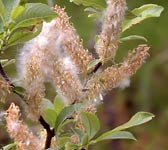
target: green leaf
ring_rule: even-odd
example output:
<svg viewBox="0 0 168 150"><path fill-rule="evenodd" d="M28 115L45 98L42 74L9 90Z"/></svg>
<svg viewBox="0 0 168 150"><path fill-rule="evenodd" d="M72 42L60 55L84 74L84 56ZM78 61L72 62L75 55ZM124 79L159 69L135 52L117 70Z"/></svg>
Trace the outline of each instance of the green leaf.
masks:
<svg viewBox="0 0 168 150"><path fill-rule="evenodd" d="M132 13L136 15L137 16L142 15L140 16L149 17L160 17L161 12L165 9L161 6L154 4L147 4L145 5L144 5L138 8L134 8L136 9L132 10Z"/></svg>
<svg viewBox="0 0 168 150"><path fill-rule="evenodd" d="M88 145L89 139L88 138L88 134L84 134L82 138L82 142L81 140L82 146L84 146Z"/></svg>
<svg viewBox="0 0 168 150"><path fill-rule="evenodd" d="M105 133L104 133L100 136L94 141L93 140L93 144L102 140L109 139L113 139L110 137L119 137L121 138L122 136L128 139L132 139L135 140L134 136L130 134L131 133L124 131L120 131L123 130L139 125L147 122L151 120L154 116L153 114L146 112L139 112L137 113L126 123L120 126L119 126L116 128Z"/></svg>
<svg viewBox="0 0 168 150"><path fill-rule="evenodd" d="M159 17L164 9L163 7L158 5L152 4L146 4L148 5L144 5L138 8L136 8L133 10L132 11L133 14L137 16L138 17L134 17L136 18L126 20L123 22L123 26L122 30L123 32L125 31L134 25L138 24L142 21L148 18L157 17Z"/></svg>
<svg viewBox="0 0 168 150"><path fill-rule="evenodd" d="M126 9L125 16L127 19L132 19L138 16L132 13L132 11L128 10L127 10Z"/></svg>
<svg viewBox="0 0 168 150"><path fill-rule="evenodd" d="M6 10L3 2L1 1L3 0L0 0L0 16L3 22L6 23Z"/></svg>
<svg viewBox="0 0 168 150"><path fill-rule="evenodd" d="M43 99L41 103L42 113L42 115L47 123L52 127L56 126L55 125L56 120L57 118L57 114L54 108L54 106L51 101L47 99Z"/></svg>
<svg viewBox="0 0 168 150"><path fill-rule="evenodd" d="M154 116L152 113L144 112L139 112L137 113L126 123L117 127L114 129L108 132L112 132L111 133L123 130L136 126L147 122L151 120Z"/></svg>
<svg viewBox="0 0 168 150"><path fill-rule="evenodd" d="M113 132L116 131L125 130L125 129L133 127L147 122L151 120L154 116L152 113L144 112L139 112L137 113L126 123L112 130Z"/></svg>
<svg viewBox="0 0 168 150"><path fill-rule="evenodd" d="M55 110L47 108L43 111L43 116L45 120L50 126L50 127L54 127L55 126L55 122L57 117L57 112L56 114Z"/></svg>
<svg viewBox="0 0 168 150"><path fill-rule="evenodd" d="M40 3L27 3L25 6L25 10L14 20L16 24L15 28L14 29L22 27L25 27L38 24L42 22L43 21L49 22L50 21L56 17L56 12L50 9L50 7L48 5Z"/></svg>
<svg viewBox="0 0 168 150"><path fill-rule="evenodd" d="M74 133L78 135L78 138L80 139L81 145L83 140L84 134L84 133L81 129L77 128L73 128L75 129L72 129Z"/></svg>
<svg viewBox="0 0 168 150"><path fill-rule="evenodd" d="M58 142L59 148L60 149L64 148L66 143L70 140L70 137L66 136L64 136L60 138Z"/></svg>
<svg viewBox="0 0 168 150"><path fill-rule="evenodd" d="M0 63L3 65L9 61L8 59L2 59L1 61L0 59Z"/></svg>
<svg viewBox="0 0 168 150"><path fill-rule="evenodd" d="M72 2L78 5L82 4L82 5L91 7L101 10L105 8L106 8L106 4L105 0L70 0L70 2Z"/></svg>
<svg viewBox="0 0 168 150"><path fill-rule="evenodd" d="M6 9L7 14L6 15L7 21L10 21L11 20L10 15L11 17L11 13L14 8L18 6L21 0L2 0Z"/></svg>
<svg viewBox="0 0 168 150"><path fill-rule="evenodd" d="M72 118L66 120L62 123L61 127L64 128L65 126L65 129L67 125L70 124L75 124L75 120Z"/></svg>
<svg viewBox="0 0 168 150"><path fill-rule="evenodd" d="M11 15L11 19L13 19L13 20L17 18L25 9L25 7L21 5L20 5L16 7L12 10Z"/></svg>
<svg viewBox="0 0 168 150"><path fill-rule="evenodd" d="M40 25L28 27L22 28L17 29L12 32L9 38L7 43L8 47L14 45L28 41L40 34L40 33L42 29L42 25L40 23Z"/></svg>
<svg viewBox="0 0 168 150"><path fill-rule="evenodd" d="M76 104L68 106L63 109L62 110L59 114L56 120L55 126L54 130L55 128L55 134L58 135L59 130L61 127L61 126L66 119L68 119L68 117L72 115L75 111L77 111L81 108L81 104Z"/></svg>
<svg viewBox="0 0 168 150"><path fill-rule="evenodd" d="M134 40L142 40L146 42L147 42L147 39L145 37L138 35L129 35L131 36L124 37L120 39L120 42L122 42Z"/></svg>
<svg viewBox="0 0 168 150"><path fill-rule="evenodd" d="M16 144L14 143L10 144L9 144L3 147L3 150L16 150Z"/></svg>
<svg viewBox="0 0 168 150"><path fill-rule="evenodd" d="M65 145L65 149L70 150L76 150L80 147L78 145L71 143L66 143Z"/></svg>
<svg viewBox="0 0 168 150"><path fill-rule="evenodd" d="M115 132L109 131L104 133L95 140L92 141L94 142L91 141L92 144L94 144L103 140L107 140L120 139L128 139L135 140L136 142L136 140L132 133L131 133L127 131L119 131Z"/></svg>
<svg viewBox="0 0 168 150"><path fill-rule="evenodd" d="M87 67L87 69L88 71L96 67L96 65L97 65L102 61L99 59L95 59L89 63Z"/></svg>
<svg viewBox="0 0 168 150"><path fill-rule="evenodd" d="M25 92L25 89L24 88L19 86L15 86L14 88L14 92L15 91L21 95Z"/></svg>
<svg viewBox="0 0 168 150"><path fill-rule="evenodd" d="M81 115L82 122L86 131L88 135L89 140L93 138L99 130L100 128L100 124L99 120L95 114L86 112L82 112Z"/></svg>
<svg viewBox="0 0 168 150"><path fill-rule="evenodd" d="M11 59L11 60L6 59L1 61L2 62L2 66L5 67L15 63L15 59Z"/></svg>
<svg viewBox="0 0 168 150"><path fill-rule="evenodd" d="M62 99L59 94L55 97L54 102L55 111L57 112L58 115L61 111L65 106L65 105Z"/></svg>

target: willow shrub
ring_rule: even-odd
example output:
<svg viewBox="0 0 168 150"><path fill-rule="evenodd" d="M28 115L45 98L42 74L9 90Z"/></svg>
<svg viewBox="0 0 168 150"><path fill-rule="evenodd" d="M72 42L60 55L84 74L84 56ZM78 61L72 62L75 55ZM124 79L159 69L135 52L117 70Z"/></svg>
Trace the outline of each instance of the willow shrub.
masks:
<svg viewBox="0 0 168 150"><path fill-rule="evenodd" d="M136 140L134 136L126 129L142 124L151 120L155 116L147 112L138 112L126 123L115 128L105 133L99 134L100 126L100 121L96 114L97 110L97 106L103 102L103 96L110 90L114 88L123 87L129 81L131 76L139 69L149 55L149 51L150 47L146 44L147 40L145 37L138 35L131 35L126 37L122 37L122 33L138 24L145 19L153 17L159 17L164 7L153 4L147 4L128 12L126 0L69 0L78 5L83 5L87 8L84 10L89 13L88 17L93 17L102 24L101 32L95 37L95 46L96 58L88 49L84 49L82 41L73 25L70 21L65 9L57 5L51 8L48 5L40 3L28 3L23 0L0 0L0 47L1 53L6 53L8 47L23 43L22 47L16 56L17 82L9 79L3 68L11 64L11 60L5 59L1 59L0 74L0 89L1 99L5 104L6 95L13 93L17 94L23 100L27 116L34 121L38 121L44 128L39 130L38 135L31 132L27 124L21 120L19 107L12 103L4 115L7 125L7 130L11 138L14 139L14 143L4 146L3 149L7 150L11 149L26 150L38 149L63 150L81 150L88 149L89 146L105 140L124 139ZM118 64L115 63L115 57L120 43L129 41L127 40L141 40L145 42L128 53L128 56L123 61ZM55 88L56 99L47 99L45 95L46 88L45 83L49 83ZM107 63L112 65L106 65Z"/></svg>

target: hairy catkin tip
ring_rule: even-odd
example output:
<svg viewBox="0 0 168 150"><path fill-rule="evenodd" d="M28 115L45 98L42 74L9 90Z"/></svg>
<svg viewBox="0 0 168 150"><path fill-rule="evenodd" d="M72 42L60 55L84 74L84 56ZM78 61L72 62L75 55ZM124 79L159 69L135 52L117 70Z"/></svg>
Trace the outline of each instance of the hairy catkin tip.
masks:
<svg viewBox="0 0 168 150"><path fill-rule="evenodd" d="M149 51L150 47L145 44L141 44L143 45L140 45L131 52L130 51L126 59L123 61L121 67L120 65L120 69L124 71L126 75L127 74L129 76L135 73L141 66L145 60L149 55Z"/></svg>
<svg viewBox="0 0 168 150"><path fill-rule="evenodd" d="M117 51L119 42L120 34L122 30L122 23L124 19L126 7L126 1L124 0L107 0L107 9L106 9L104 18L102 26L102 31L96 44L96 50L100 58L103 62L112 59L110 60L114 59L116 52Z"/></svg>
<svg viewBox="0 0 168 150"><path fill-rule="evenodd" d="M7 124L7 130L11 138L13 138L16 143L17 147L17 150L31 150L36 149L41 150L43 149L38 138L31 133L28 129L27 125L22 122L24 121L20 120L20 111L19 107L12 103L9 108L6 112L5 117Z"/></svg>

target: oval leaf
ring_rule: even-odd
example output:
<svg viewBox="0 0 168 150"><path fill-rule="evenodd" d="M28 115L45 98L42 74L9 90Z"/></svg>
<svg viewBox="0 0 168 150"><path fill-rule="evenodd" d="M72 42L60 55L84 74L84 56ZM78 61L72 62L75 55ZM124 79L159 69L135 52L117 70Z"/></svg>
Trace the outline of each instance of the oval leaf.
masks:
<svg viewBox="0 0 168 150"><path fill-rule="evenodd" d="M40 105L42 106L40 106L42 111L42 115L47 123L52 127L56 126L55 125L55 123L57 116L57 114L54 108L54 107L53 103L49 100L44 98L41 103Z"/></svg>
<svg viewBox="0 0 168 150"><path fill-rule="evenodd" d="M54 127L55 126L55 122L57 117L57 112L56 114L55 110L47 108L47 109L44 110L42 114L42 115L47 123L51 126L49 127Z"/></svg>
<svg viewBox="0 0 168 150"><path fill-rule="evenodd" d="M122 29L123 33L125 31L134 25L135 25L148 18L155 17L159 17L162 12L164 9L163 7L158 5L152 4L146 4L148 5L144 5L138 8L134 8L136 9L132 10L132 13L136 15L138 17L136 17L132 19L125 20L123 23L123 27Z"/></svg>
<svg viewBox="0 0 168 150"><path fill-rule="evenodd" d="M65 106L65 105L61 97L59 96L61 95L57 95L55 98L54 103L55 110L57 113L58 115L61 111Z"/></svg>
<svg viewBox="0 0 168 150"><path fill-rule="evenodd" d="M81 104L76 104L68 106L63 109L62 110L59 114L56 120L55 126L54 130L55 128L55 134L58 135L59 130L61 127L61 126L66 119L70 116L76 111L77 111L81 108Z"/></svg>
<svg viewBox="0 0 168 150"><path fill-rule="evenodd" d="M27 3L25 6L25 10L14 20L16 24L15 28L14 29L22 27L25 27L38 24L42 21L46 21L48 22L52 20L52 19L56 17L56 12L50 9L50 7L48 5L40 3Z"/></svg>
<svg viewBox="0 0 168 150"><path fill-rule="evenodd" d="M100 124L99 120L95 114L86 112L82 112L81 115L82 122L85 128L89 138L89 140L93 138L99 130L100 128Z"/></svg>
<svg viewBox="0 0 168 150"><path fill-rule="evenodd" d="M105 140L121 139L126 139L135 140L136 142L136 139L133 135L133 134L127 131L121 131L115 132L109 131L105 133L104 133L95 140L93 142L94 144L100 141Z"/></svg>
<svg viewBox="0 0 168 150"><path fill-rule="evenodd" d="M134 8L136 9L132 10L132 13L136 15L136 16L140 16L141 15L143 17L159 17L164 8L161 6L154 4L148 4L144 5L138 8Z"/></svg>
<svg viewBox="0 0 168 150"><path fill-rule="evenodd" d="M20 5L16 7L12 10L11 15L11 19L13 19L13 20L17 18L25 9L25 7Z"/></svg>
<svg viewBox="0 0 168 150"><path fill-rule="evenodd" d="M151 120L154 116L152 113L144 112L139 112L137 113L126 123L112 130L112 132L120 131L121 130L125 130L125 129L133 127L147 122Z"/></svg>
<svg viewBox="0 0 168 150"><path fill-rule="evenodd" d="M7 43L8 43L8 46L10 46L25 42L30 40L40 34L40 33L42 29L42 25L41 24L39 25L29 27L21 28L20 28L13 31L10 36Z"/></svg>

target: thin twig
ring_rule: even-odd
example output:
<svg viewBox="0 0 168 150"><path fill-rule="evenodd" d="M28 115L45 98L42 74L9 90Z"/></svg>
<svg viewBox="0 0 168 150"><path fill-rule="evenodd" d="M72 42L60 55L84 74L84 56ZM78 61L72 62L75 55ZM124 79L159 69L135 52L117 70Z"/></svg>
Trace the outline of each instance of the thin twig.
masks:
<svg viewBox="0 0 168 150"><path fill-rule="evenodd" d="M11 87L15 87L14 86L8 77L3 68L1 62L0 64L0 72L1 76L6 80L4 81L7 81Z"/></svg>
<svg viewBox="0 0 168 150"><path fill-rule="evenodd" d="M44 117L40 116L39 121L44 128L45 130L46 128L47 134L45 146L45 150L46 149L50 148L52 137L54 137L55 136L54 129L50 129L50 127L48 123L46 123L46 121L42 118Z"/></svg>

